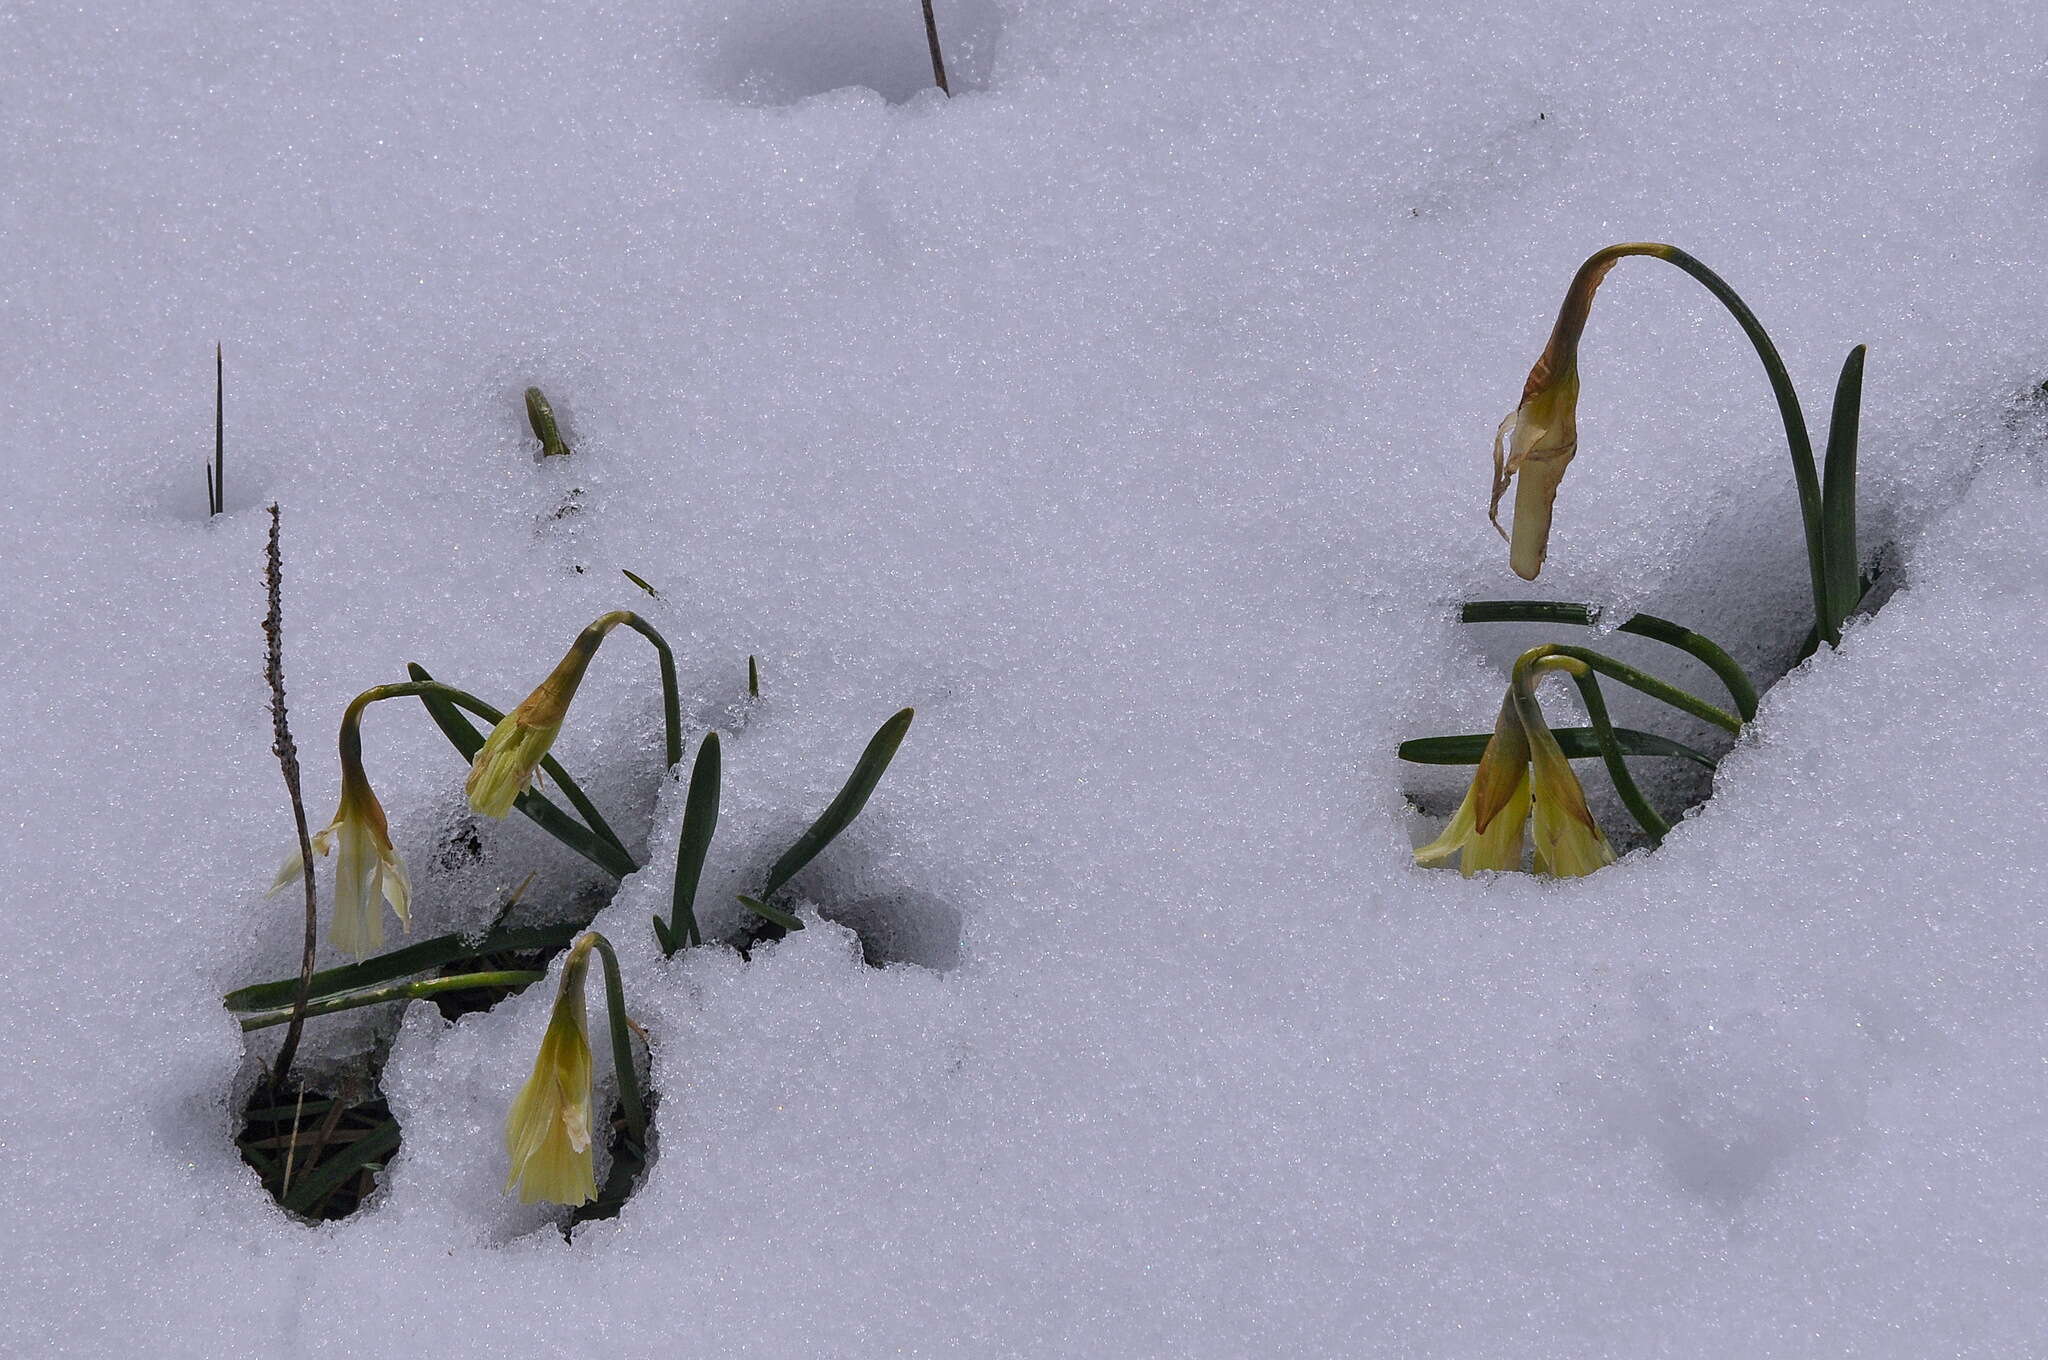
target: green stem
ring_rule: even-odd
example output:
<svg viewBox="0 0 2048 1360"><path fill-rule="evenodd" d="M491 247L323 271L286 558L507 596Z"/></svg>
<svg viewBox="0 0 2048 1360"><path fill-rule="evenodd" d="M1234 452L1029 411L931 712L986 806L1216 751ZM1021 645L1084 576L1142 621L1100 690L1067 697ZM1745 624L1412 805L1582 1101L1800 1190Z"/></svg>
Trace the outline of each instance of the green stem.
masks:
<svg viewBox="0 0 2048 1360"><path fill-rule="evenodd" d="M1636 242L1607 247L1589 258L1580 272L1604 267L1623 256L1646 255L1676 266L1708 289L1741 326L1765 369L1780 414L1792 461L1806 543L1817 631L1831 646L1839 644L1839 632L1831 619L1828 570L1822 523L1822 491L1805 419L1788 372L1773 342L1745 302L1718 274L1687 253L1668 244Z"/></svg>
<svg viewBox="0 0 2048 1360"><path fill-rule="evenodd" d="M528 970L499 970L395 984L327 998L309 1003L303 1011L306 1016L316 1016L395 1001L428 998L443 992L482 987L520 988L545 978L544 972ZM245 1032L287 1023L293 1011L287 1008L244 1015L239 1024Z"/></svg>
<svg viewBox="0 0 2048 1360"><path fill-rule="evenodd" d="M1737 713L1745 722L1755 719L1759 694L1746 672L1727 652L1705 636L1676 623L1654 616L1638 613L1619 625L1617 631L1645 637L1685 651L1708 667L1727 688ZM1571 602L1539 601L1478 601L1465 604L1460 612L1463 623L1506 622L1543 622L1595 626L1602 613L1597 607Z"/></svg>
<svg viewBox="0 0 2048 1360"><path fill-rule="evenodd" d="M646 1121L645 1108L631 1048L631 1031L626 1016L621 975L613 948L601 934L588 932L588 938L600 954L603 965L610 1036L621 1107L628 1133L638 1148L646 1149Z"/></svg>
<svg viewBox="0 0 2048 1360"><path fill-rule="evenodd" d="M1572 671L1572 677L1579 690L1609 775L1624 804L1648 836L1653 847L1660 845L1669 828L1669 823L1662 818L1644 796L1628 771L1611 723L1597 679L1590 669Z"/></svg>
<svg viewBox="0 0 2048 1360"><path fill-rule="evenodd" d="M682 762L682 746L679 685L673 652L663 636L640 616L626 611L619 621L648 640L657 650L663 694L666 748L666 768L672 769Z"/></svg>
<svg viewBox="0 0 2048 1360"><path fill-rule="evenodd" d="M1743 721L1735 715L1688 692L1600 653L1588 649L1560 644L1548 644L1531 651L1538 656L1549 655L1565 657L1582 662L1610 678L1634 688L1693 716L1737 734L1741 731Z"/></svg>
<svg viewBox="0 0 2048 1360"><path fill-rule="evenodd" d="M580 827L542 794L530 789L520 794L515 806L535 823L615 877L624 878L639 867L587 796L552 755L542 757L541 768L560 788L585 821ZM505 717L500 711L467 694L439 684L416 662L407 666L415 681L433 687L419 695L437 725L464 760L473 760L486 738L449 706L456 703L495 725Z"/></svg>

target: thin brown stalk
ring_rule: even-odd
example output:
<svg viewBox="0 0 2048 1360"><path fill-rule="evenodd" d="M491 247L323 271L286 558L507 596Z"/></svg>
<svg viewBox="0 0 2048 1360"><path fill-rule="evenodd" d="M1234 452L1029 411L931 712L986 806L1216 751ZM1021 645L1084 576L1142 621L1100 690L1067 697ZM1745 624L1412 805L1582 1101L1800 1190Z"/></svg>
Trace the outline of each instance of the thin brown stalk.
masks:
<svg viewBox="0 0 2048 1360"><path fill-rule="evenodd" d="M950 99L950 88L941 49L932 0L922 0L923 15L935 83Z"/></svg>
<svg viewBox="0 0 2048 1360"><path fill-rule="evenodd" d="M270 689L274 736L273 752L278 758L293 810L303 869L305 924L301 971L291 1019L270 1076L273 1097L282 1097L285 1079L300 1040L315 962L317 939L317 901L312 849L301 788L300 770L295 745L288 726L282 665L280 511L275 502L269 508L271 520L266 559L267 613L263 627L267 642L266 678Z"/></svg>

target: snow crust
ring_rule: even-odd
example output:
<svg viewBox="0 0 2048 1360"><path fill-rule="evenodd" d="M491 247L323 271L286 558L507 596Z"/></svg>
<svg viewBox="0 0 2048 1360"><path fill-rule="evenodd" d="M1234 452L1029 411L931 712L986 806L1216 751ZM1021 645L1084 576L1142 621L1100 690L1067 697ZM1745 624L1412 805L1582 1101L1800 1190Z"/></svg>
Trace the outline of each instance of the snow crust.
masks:
<svg viewBox="0 0 2048 1360"><path fill-rule="evenodd" d="M6 774L0 1332L12 1355L300 1355L1901 1356L2041 1354L2048 1331L2048 1008L2043 1007L2044 467L2048 324L2040 25L2029 3L1383 5L937 0L959 96L922 90L923 32L911 0L289 5L28 2L0 9L0 414L7 432L0 772ZM545 1025L549 985L449 1027L426 1007L315 1022L315 1066L393 1038L385 1082L405 1138L378 1197L349 1221L310 1229L279 1214L229 1143L253 1066L220 992L292 967L295 908L260 896L291 834L260 684L261 548L271 499L285 514L287 679L315 817L333 806L332 725L348 697L416 662L500 704L517 700L596 613L640 607L677 646L692 730L725 733L726 802L704 898L728 904L835 790L869 731L905 703L918 721L864 818L807 881L810 929L743 961L718 948L661 960L646 922L667 904L682 790L663 778L651 654L625 633L602 651L558 750L648 863L601 916L654 1049L659 1160L620 1218L561 1235L504 1194L499 1125ZM1775 674L1803 632L1804 571L1784 450L1755 360L1704 292L1653 261L1625 261L1603 288L1586 343L1580 441L1543 581L1523 587L1484 520L1487 448L1581 257L1618 239L1670 239L1722 271L1771 327L1817 422L1848 346L1868 342L1864 530L1897 593L1772 692L1704 809L1651 855L1570 884L1416 871L1408 853L1455 804L1459 776L1399 765L1399 739L1488 726L1521 633L1455 625L1460 598L1580 598L1684 620ZM530 870L537 909L590 886L565 851L509 822L462 854L461 767L414 707L372 710L368 762L417 886L417 932L476 927ZM227 514L205 518L213 340L228 359ZM576 454L539 464L518 401L542 385ZM893 924L900 962L877 970L817 907ZM762 658L766 701L742 704L747 654Z"/></svg>

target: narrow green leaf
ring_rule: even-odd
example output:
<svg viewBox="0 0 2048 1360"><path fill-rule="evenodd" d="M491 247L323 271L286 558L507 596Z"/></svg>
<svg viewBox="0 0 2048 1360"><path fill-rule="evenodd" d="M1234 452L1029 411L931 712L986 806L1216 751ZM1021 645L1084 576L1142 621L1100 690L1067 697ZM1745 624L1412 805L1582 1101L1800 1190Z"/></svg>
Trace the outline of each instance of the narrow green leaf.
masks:
<svg viewBox="0 0 2048 1360"><path fill-rule="evenodd" d="M644 579L632 571L621 568L622 573L627 579L640 588L651 597L658 599L662 598L659 592Z"/></svg>
<svg viewBox="0 0 2048 1360"><path fill-rule="evenodd" d="M624 878L639 868L588 798L552 755L542 759L542 768L585 819L581 824L532 787L521 793L515 803L519 811L551 835L615 877ZM431 695L421 695L421 701L436 724L465 761L471 761L486 739L451 702ZM408 673L415 682L432 683L434 678L418 663L408 663ZM486 715L498 711L480 704ZM487 721L502 721L502 714Z"/></svg>
<svg viewBox="0 0 2048 1360"><path fill-rule="evenodd" d="M756 915L785 930L800 930L805 927L799 918L767 904L751 896L741 895L737 898L741 904Z"/></svg>
<svg viewBox="0 0 2048 1360"><path fill-rule="evenodd" d="M1650 638L1688 653L1710 669L1722 681L1742 721L1755 719L1758 700L1757 689L1745 671L1727 652L1705 636L1679 624L1648 614L1635 614L1618 626L1618 631ZM1535 622L1590 626L1597 624L1602 612L1598 607L1572 602L1544 601L1474 601L1462 606L1461 621L1468 623L1509 622Z"/></svg>
<svg viewBox="0 0 2048 1360"><path fill-rule="evenodd" d="M547 952L564 948L586 927L580 923L494 930L479 938L458 933L441 935L366 960L314 973L309 997L319 999L354 992L425 972L465 958L484 957L505 953ZM294 976L244 987L223 996L225 1007L234 1012L262 1011L291 1004L299 979Z"/></svg>
<svg viewBox="0 0 2048 1360"><path fill-rule="evenodd" d="M701 934L693 906L703 866L718 820L722 768L719 735L714 731L706 733L693 766L679 842L672 897L672 912L668 928L658 933L665 954L672 955L678 945L693 946L701 944Z"/></svg>
<svg viewBox="0 0 2048 1360"><path fill-rule="evenodd" d="M1828 583L1829 622L1836 628L1854 610L1862 595L1858 556L1855 491L1862 383L1866 348L1860 344L1851 350L1843 366L1836 388L1825 455L1821 518Z"/></svg>
<svg viewBox="0 0 2048 1360"><path fill-rule="evenodd" d="M914 710L906 707L886 721L871 739L841 791L808 830L772 866L761 896L768 900L857 818L894 756L912 722Z"/></svg>
<svg viewBox="0 0 2048 1360"><path fill-rule="evenodd" d="M464 991L481 988L521 989L546 977L543 972L532 970L492 970L459 975L397 983L331 996L307 1005L302 1014L311 1017L395 1001L427 999L445 992ZM240 1028L246 1032L287 1023L295 1012L293 1007L246 1014L240 1021Z"/></svg>
<svg viewBox="0 0 2048 1360"><path fill-rule="evenodd" d="M224 512L224 369L221 346L216 342L216 395L214 463L209 479L210 512L217 515Z"/></svg>
<svg viewBox="0 0 2048 1360"><path fill-rule="evenodd" d="M365 1136L342 1146L302 1180L297 1182L283 1201L283 1207L292 1212L309 1215L330 1195L366 1166L383 1158L396 1149L400 1140L400 1129L393 1118Z"/></svg>
<svg viewBox="0 0 2048 1360"><path fill-rule="evenodd" d="M1480 733L1413 739L1400 744L1397 757L1411 763L1438 765L1477 765L1492 734ZM1614 728L1614 735L1622 753L1630 755L1683 758L1712 771L1717 763L1695 749L1656 734L1625 728ZM1595 733L1591 727L1561 727L1551 729L1565 755L1571 759L1601 758L1603 754Z"/></svg>

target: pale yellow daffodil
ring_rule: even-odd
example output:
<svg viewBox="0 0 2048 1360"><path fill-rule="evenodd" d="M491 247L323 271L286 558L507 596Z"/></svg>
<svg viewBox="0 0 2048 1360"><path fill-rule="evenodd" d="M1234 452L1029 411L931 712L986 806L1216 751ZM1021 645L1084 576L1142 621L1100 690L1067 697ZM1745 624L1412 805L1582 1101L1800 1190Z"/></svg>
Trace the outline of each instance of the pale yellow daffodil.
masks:
<svg viewBox="0 0 2048 1360"><path fill-rule="evenodd" d="M358 720L367 695L353 702L344 715L340 739L341 791L333 821L310 837L313 852L324 857L338 845L333 907L328 939L335 948L360 958L381 950L384 940L380 896L409 930L410 879L391 842L385 813L368 780L362 764ZM270 887L273 893L300 879L307 865L296 847L287 857Z"/></svg>
<svg viewBox="0 0 2048 1360"><path fill-rule="evenodd" d="M585 1019L584 985L594 936L587 933L579 937L564 960L555 1004L530 1076L513 1101L504 1128L510 1167L505 1188L508 1194L517 1185L522 1204L544 1201L573 1206L596 1199L592 1138L592 1059Z"/></svg>
<svg viewBox="0 0 2048 1360"><path fill-rule="evenodd" d="M1585 876L1616 858L1587 805L1582 787L1543 717L1533 694L1538 672L1580 664L1563 657L1544 657L1539 648L1518 661L1501 713L1465 798L1440 837L1413 852L1417 864L1434 868L1458 854L1461 872L1468 876L1480 870L1517 870L1521 867L1524 827L1533 821L1534 871L1542 876Z"/></svg>
<svg viewBox="0 0 2048 1360"><path fill-rule="evenodd" d="M494 728L474 758L465 789L470 807L479 814L501 819L512 811L520 794L530 786L540 765L561 730L570 704L604 635L619 624L635 617L625 610L604 615L584 630L548 677Z"/></svg>

